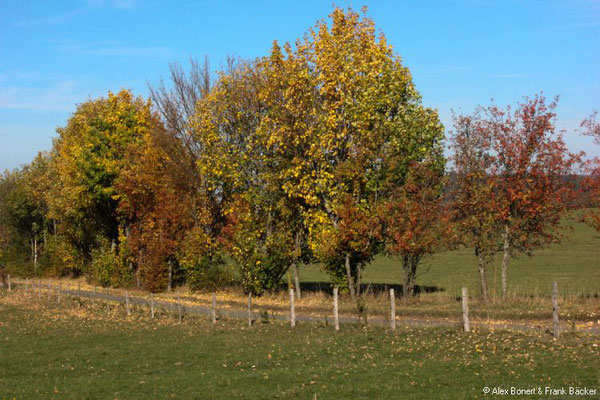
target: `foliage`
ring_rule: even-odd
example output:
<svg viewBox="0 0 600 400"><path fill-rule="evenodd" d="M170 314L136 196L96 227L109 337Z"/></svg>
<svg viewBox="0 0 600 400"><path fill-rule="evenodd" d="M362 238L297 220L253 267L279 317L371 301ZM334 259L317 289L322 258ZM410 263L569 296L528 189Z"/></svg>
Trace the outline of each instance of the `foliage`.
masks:
<svg viewBox="0 0 600 400"><path fill-rule="evenodd" d="M118 268L117 266L118 262L114 249L105 242L100 247L93 250L92 255L92 261L90 267L90 274L93 282L102 286L107 287L111 286L115 274Z"/></svg>
<svg viewBox="0 0 600 400"><path fill-rule="evenodd" d="M168 265L177 262L177 253L187 233L198 220L199 212L198 208L199 196L195 194L193 170L189 167L194 163L187 156L181 142L174 137L172 133L158 124L151 129L147 130L138 143L134 143L128 150L128 162L117 183L117 188L123 194L119 210L127 222L123 235L131 255L131 261L136 267L136 276L141 285L153 291L162 290L171 284L168 280Z"/></svg>
<svg viewBox="0 0 600 400"><path fill-rule="evenodd" d="M440 250L453 240L447 210L443 203L442 191L444 183L443 170L436 169L437 165L424 162L414 164L410 167L405 184L396 190L381 207L380 216L382 224L385 228L386 244L386 253L397 257L401 260L404 273L403 295L408 297L413 295L418 266L424 257Z"/></svg>
<svg viewBox="0 0 600 400"><path fill-rule="evenodd" d="M47 216L48 206L44 196L50 184L50 179L48 167L49 161L49 154L39 153L31 163L11 172L5 172L0 178L0 223L2 231L2 238L0 242L0 265L4 264L14 271L18 271L26 275L35 274L40 274L42 270L49 267L48 263L41 264L39 258L46 253L48 239L51 235L51 223Z"/></svg>
<svg viewBox="0 0 600 400"><path fill-rule="evenodd" d="M544 96L540 94L532 98L524 98L515 111L508 107L504 111L495 105L478 109L475 114L458 120L458 125L462 132L455 136L456 160L461 172L459 176L461 180L477 179L477 185L458 195L459 202L455 205L469 214L471 202L482 218L478 221L462 218L463 227L476 233L472 238L476 249L486 255L493 251L493 244L488 243L496 237L502 237L503 265L502 271L503 297L507 292L507 270L509 258L520 253L531 255L532 251L561 239L559 223L574 193L572 185L567 178L573 173L573 169L580 160L580 156L569 152L564 142L562 132L556 132L555 125L557 99L547 105ZM499 232L494 232L494 227L498 228ZM458 187L465 187L463 182Z"/></svg>
<svg viewBox="0 0 600 400"><path fill-rule="evenodd" d="M122 198L116 184L127 159L126 155L130 145L138 141L156 123L150 111L150 103L134 97L130 92L124 90L115 95L109 92L108 97L89 101L79 105L65 127L56 129L59 135L54 144L53 170L59 182L46 194L50 205L49 216L59 221L59 232L66 237L77 251L77 256L89 262L92 251L98 247L98 238L117 241L119 237L120 218L118 212L118 205Z"/></svg>
<svg viewBox="0 0 600 400"><path fill-rule="evenodd" d="M600 231L600 211L598 211L598 207L600 207L600 157L597 157L587 162L585 168L588 173L588 175L584 183L584 189L590 193L592 204L596 209L587 210L583 217L586 222ZM587 118L582 121L581 126L584 130L583 134L593 137L596 145L600 145L600 121L597 120L599 112L595 111Z"/></svg>
<svg viewBox="0 0 600 400"><path fill-rule="evenodd" d="M499 246L501 229L496 199L493 195L493 175L490 137L486 133L482 124L480 110L476 110L473 116L464 115L460 116L454 116L455 133L451 136L451 147L454 153L452 157L453 164L452 189L450 194L453 222L461 244L471 247L474 251L477 261L480 278L480 294L485 301L488 296L488 285L486 272L493 258L494 254L500 250Z"/></svg>
<svg viewBox="0 0 600 400"><path fill-rule="evenodd" d="M488 130L494 133L492 140L492 148L495 154L495 174L502 179L493 180L500 205L501 220L509 227L509 238L514 249L527 252L548 242L558 239L556 228L567 207L568 201L573 194L572 189L565 181L565 177L570 176L579 157L568 152L561 133L555 132L555 110L558 99L547 105L542 94L531 99L525 98L513 115L510 110L502 111L494 107L487 109L491 118L487 123Z"/></svg>
<svg viewBox="0 0 600 400"><path fill-rule="evenodd" d="M186 282L192 290L214 290L232 283L233 279L233 274L230 269L225 267L222 253L218 242L214 242L202 229L196 228L192 228L186 235L179 251L177 258L182 267L185 272Z"/></svg>
<svg viewBox="0 0 600 400"><path fill-rule="evenodd" d="M121 246L117 249L115 242L110 243L104 238L97 239L99 246L92 251L89 274L92 281L104 287L130 287L133 283L133 272L130 266L127 262L127 253L126 246Z"/></svg>
<svg viewBox="0 0 600 400"><path fill-rule="evenodd" d="M277 217L272 208L266 208L265 213L259 212L263 210L256 203L252 204L239 197L232 207L235 212L230 215L226 238L228 251L240 269L243 287L248 292L259 295L265 291L272 291L280 288L282 278L290 266L291 252L293 248L293 238L284 222Z"/></svg>
<svg viewBox="0 0 600 400"><path fill-rule="evenodd" d="M282 186L288 197L303 205L309 245L317 257L326 261L334 277L346 273L348 286L352 295L359 272L377 250L377 234L361 236L361 232L351 232L368 219L374 219L377 203L403 182L408 164L430 156L442 164L441 149L442 127L435 112L422 106L409 72L387 43L383 34L376 35L373 21L354 12L336 8L331 15L331 27L322 21L292 48L284 45L286 56L274 45L269 62L274 77L285 77L268 98L274 99L276 112L268 113L264 124L270 128L269 142L282 156Z"/></svg>
<svg viewBox="0 0 600 400"><path fill-rule="evenodd" d="M84 261L78 254L77 250L73 245L71 241L61 234L49 235L44 246L45 253L41 256L42 265L48 265L46 270L50 275L61 276L79 276L85 268Z"/></svg>

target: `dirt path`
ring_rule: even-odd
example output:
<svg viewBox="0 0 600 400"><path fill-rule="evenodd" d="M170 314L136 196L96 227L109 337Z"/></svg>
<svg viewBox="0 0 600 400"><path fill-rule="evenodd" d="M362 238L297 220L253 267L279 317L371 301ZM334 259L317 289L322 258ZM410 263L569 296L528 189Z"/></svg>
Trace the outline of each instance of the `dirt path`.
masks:
<svg viewBox="0 0 600 400"><path fill-rule="evenodd" d="M551 332L552 326L552 320L487 320L471 319L471 327L475 328L523 331ZM459 319L445 318L410 317L397 316L396 326L437 327L435 326L455 327L459 328L462 323ZM70 289L62 290L62 294L74 297L80 296L84 298L120 303L125 303L126 299L124 295L113 293L109 291L95 291L87 289ZM149 296L143 297L129 294L129 302L133 305L150 309L152 300L156 310L162 309L167 312L177 314L179 309L176 301L169 301L162 299L156 299L151 300ZM211 316L213 311L210 306L191 304L189 298L181 296L181 305L183 314L189 314ZM577 322L575 325L562 322L561 331L573 331L589 333L600 333L600 325L596 323ZM333 324L333 315L316 315L296 314L296 322L307 322ZM218 316L224 316L229 318L248 319L247 309L237 309L225 308L217 306L216 312ZM269 319L285 321L289 320L289 315L280 309L275 311L271 308L267 310ZM38 292L43 291L43 296L48 296L48 286L37 283L28 283L29 290ZM390 325L389 319L376 316L368 317L368 324ZM366 323L358 318L340 314L339 322L344 324L353 323ZM264 318L260 315L266 311L263 307L253 307L253 320ZM15 282L13 290L25 291L24 282ZM56 287L50 287L52 295L56 296Z"/></svg>

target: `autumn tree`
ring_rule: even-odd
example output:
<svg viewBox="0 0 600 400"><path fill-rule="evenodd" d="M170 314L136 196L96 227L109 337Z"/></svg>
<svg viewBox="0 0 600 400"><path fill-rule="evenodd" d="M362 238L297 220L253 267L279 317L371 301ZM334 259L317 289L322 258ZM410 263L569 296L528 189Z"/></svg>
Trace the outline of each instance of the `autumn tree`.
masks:
<svg viewBox="0 0 600 400"><path fill-rule="evenodd" d="M317 121L309 125L310 144L305 154L304 165L296 166L302 174L303 180L297 190L312 207L307 219L313 252L328 263L334 275L345 274L348 290L353 298L358 288L357 280L363 267L370 262L378 250L380 239L374 231L366 235L356 228L375 225L378 204L398 187L403 185L409 165L427 158L435 159L437 163L442 163L441 144L443 129L436 112L422 105L409 71L387 43L384 35L376 32L373 21L350 10L346 11L336 8L331 15L332 25L321 22L307 34L306 39L296 44L298 57L306 62L305 74L310 74L313 89L308 93L316 98L310 102Z"/></svg>
<svg viewBox="0 0 600 400"><path fill-rule="evenodd" d="M600 121L597 120L599 114L598 111L593 111L592 114L581 122L580 127L584 129L584 134L590 136L594 138L597 144L600 144Z"/></svg>
<svg viewBox="0 0 600 400"><path fill-rule="evenodd" d="M0 178L0 225L2 230L0 266L13 271L21 270L26 273L38 273L38 258L39 252L37 240L39 239L42 222L38 211L28 195L24 183L24 170L5 171Z"/></svg>
<svg viewBox="0 0 600 400"><path fill-rule="evenodd" d="M421 163L414 162L410 167L404 185L397 188L381 206L379 212L381 224L384 228L386 247L386 253L401 260L404 273L403 296L413 296L418 267L423 258L440 250L446 245L452 242L452 231L443 195L444 183L444 171L439 164L431 164L425 161Z"/></svg>
<svg viewBox="0 0 600 400"><path fill-rule="evenodd" d="M48 193L49 209L49 216L59 222L59 232L66 237L73 254L64 262L73 263L73 272L80 272L87 267L91 260L92 251L102 244L111 247L111 253L115 253L123 226L119 215L118 206L122 198L116 183L127 161L127 151L131 144L140 140L146 131L152 128L156 121L152 114L149 102L134 97L129 91L123 90L117 94L109 93L107 97L88 101L79 105L65 127L57 128L58 136L54 143L53 169L58 182Z"/></svg>
<svg viewBox="0 0 600 400"><path fill-rule="evenodd" d="M481 110L477 110L473 115L454 116L454 132L451 138L453 169L450 195L453 223L461 243L472 248L476 257L479 275L479 282L481 297L485 302L488 298L487 268L492 261L494 254L499 251L500 229L500 216L493 192L493 182L494 178L492 168L491 139L482 123Z"/></svg>
<svg viewBox="0 0 600 400"><path fill-rule="evenodd" d="M287 253L289 258L283 262L290 263L293 274L296 296L301 297L300 277L299 276L300 264L308 262L312 255L308 246L308 230L305 221L311 207L309 186L306 181L310 179L312 167L310 153L318 127L318 119L316 109L315 84L302 46L295 52L288 43L281 48L278 43L274 42L269 56L258 61L266 82L261 87L260 96L266 111L258 128L258 136L271 161L263 165L269 170L263 175L272 190L268 194L278 209L278 221L281 230L286 230L292 243Z"/></svg>
<svg viewBox="0 0 600 400"><path fill-rule="evenodd" d="M476 136L475 150L485 167L483 183L489 187L484 195L489 197L488 209L497 215L489 221L498 220L501 238L502 260L502 297L507 297L507 273L510 258L520 253L531 255L533 250L560 240L560 222L565 213L573 191L568 179L579 156L569 153L561 132L557 132L555 126L557 99L548 104L542 94L531 98L525 98L514 111L509 107L503 110L494 105L479 109L477 114L471 118L474 129L470 131Z"/></svg>
<svg viewBox="0 0 600 400"><path fill-rule="evenodd" d="M175 265L179 262L178 256L185 238L194 225L197 209L193 173L189 167L194 162L186 158L190 155L183 147L183 143L170 133L159 123L154 128L146 131L140 140L131 145L127 156L129 161L121 173L116 186L123 197L118 209L129 223L121 244L125 241L128 249L131 253L131 261L137 265L136 271L141 285L152 291L163 290L172 286Z"/></svg>
<svg viewBox="0 0 600 400"><path fill-rule="evenodd" d="M131 222L127 240L143 285L151 290L170 289L175 282L188 283L193 290L203 287L209 261L218 258L215 254L219 247L216 238L219 225L218 196L211 196L198 164L199 159L203 153L202 135L195 133L192 123L196 113L196 106L210 91L212 83L207 58L203 64L192 58L187 69L177 63L170 64L169 79L149 88L153 108L160 117L162 124L155 124L152 129L147 130L140 141L133 143L129 148L128 163L118 182L119 189L124 193L121 210Z"/></svg>
<svg viewBox="0 0 600 400"><path fill-rule="evenodd" d="M168 81L161 80L158 85L149 85L150 95L153 103L153 107L160 115L167 133L182 144L186 153L185 161L191 161L190 171L196 172L195 162L202 152L202 145L193 134L192 123L195 116L197 103L207 95L211 89L212 85L211 71L207 56L202 63L192 57L187 70L179 63L170 64ZM175 160L173 161L180 162L185 160Z"/></svg>
<svg viewBox="0 0 600 400"><path fill-rule="evenodd" d="M54 225L48 218L48 204L45 197L45 193L51 184L52 179L49 175L50 154L40 152L31 163L25 165L21 168L4 174L0 179L0 223L3 227L3 252L4 264L10 264L13 269L19 269L26 274L32 273L39 275L41 270L49 268L48 252L54 231ZM43 263L40 256L44 257Z"/></svg>
<svg viewBox="0 0 600 400"><path fill-rule="evenodd" d="M209 94L197 104L193 128L196 141L201 144L203 151L197 161L198 174L203 177L203 188L211 205L212 224L206 225L208 236L223 242L228 252L240 269L243 285L246 291L259 294L278 285L281 277L290 265L282 261L281 254L285 252L285 241L280 240L281 234L276 203L279 196L275 192L283 190L273 185L271 165L274 161L258 128L266 111L264 102L260 96L265 80L260 64L256 62L241 62L222 73Z"/></svg>
<svg viewBox="0 0 600 400"><path fill-rule="evenodd" d="M592 204L597 208L584 211L584 221L598 230L600 230L600 213L597 209L600 204L600 157L596 157L586 162L585 169L587 171L588 175L584 182L584 189L589 192ZM584 135L590 136L593 138L596 145L600 145L600 121L597 120L598 116L598 112L594 111L590 116L581 122L581 126Z"/></svg>

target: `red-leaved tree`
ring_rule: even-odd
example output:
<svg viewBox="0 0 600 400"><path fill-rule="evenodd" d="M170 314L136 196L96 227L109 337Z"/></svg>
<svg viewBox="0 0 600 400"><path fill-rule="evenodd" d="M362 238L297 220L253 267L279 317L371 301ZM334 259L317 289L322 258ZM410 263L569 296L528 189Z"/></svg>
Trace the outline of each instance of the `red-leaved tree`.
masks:
<svg viewBox="0 0 600 400"><path fill-rule="evenodd" d="M137 265L136 274L137 282L153 292L170 288L173 280L173 268L180 245L188 231L193 226L197 200L194 196L193 183L188 165L183 159L187 155L179 141L161 126L144 136L141 146L131 146L128 159L128 167L123 172L118 185L123 195L120 211L129 222L125 238L132 262Z"/></svg>
<svg viewBox="0 0 600 400"><path fill-rule="evenodd" d="M458 206L466 217L473 213L473 218L462 218L464 230L481 231L476 234L489 252L502 251L502 297L506 297L509 259L520 253L531 255L532 251L561 240L560 223L574 194L571 176L573 168L580 160L580 155L570 153L563 139L563 134L555 128L557 98L548 104L543 94L525 99L513 110L510 106L503 110L495 105L479 108L473 116L463 117L462 125L468 120L469 128L454 145L455 149L464 147L454 159L461 168L472 163L473 171L467 169L458 175L463 178L462 187L471 185L468 195L460 195ZM465 162L461 159L466 153L472 159ZM469 142L466 147L461 141ZM482 283L482 293L486 289Z"/></svg>
<svg viewBox="0 0 600 400"><path fill-rule="evenodd" d="M600 212L597 210L600 205L600 157L596 157L586 162L586 168L588 175L584 181L584 189L589 192L591 203L595 208L584 211L584 221L596 229L600 231ZM585 135L593 137L595 144L600 145L600 121L597 120L598 116L598 112L594 111L590 116L582 121L581 126Z"/></svg>
<svg viewBox="0 0 600 400"><path fill-rule="evenodd" d="M490 136L485 128L480 114L481 110L477 110L472 116L454 116L454 132L451 137L451 142L453 169L450 194L453 223L461 243L472 248L476 256L478 268L481 299L487 302L488 296L487 269L498 249L500 221L497 204L493 195L493 184L491 145Z"/></svg>
<svg viewBox="0 0 600 400"><path fill-rule="evenodd" d="M561 239L560 223L574 194L571 177L573 167L580 161L580 156L570 153L563 139L563 133L555 129L557 98L548 104L542 93L530 98L525 98L514 111L509 107L503 110L494 105L484 109L485 119L482 125L490 138L492 156L493 194L502 227L502 298L507 296L507 274L510 257L520 253L530 254L534 250Z"/></svg>
<svg viewBox="0 0 600 400"><path fill-rule="evenodd" d="M403 296L413 296L418 267L423 258L441 249L451 236L451 231L448 214L445 209L442 194L444 177L442 169L426 162L412 164L408 172L406 183L395 191L380 209L380 217L385 234L385 249L388 254L401 260L404 274L403 291Z"/></svg>

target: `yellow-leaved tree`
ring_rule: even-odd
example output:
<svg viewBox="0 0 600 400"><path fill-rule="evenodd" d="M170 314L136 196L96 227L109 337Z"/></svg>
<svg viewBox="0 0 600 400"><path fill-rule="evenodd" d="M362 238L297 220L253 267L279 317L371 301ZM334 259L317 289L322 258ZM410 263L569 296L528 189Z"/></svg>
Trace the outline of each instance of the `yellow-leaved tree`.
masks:
<svg viewBox="0 0 600 400"><path fill-rule="evenodd" d="M57 129L58 137L54 142L52 165L57 181L48 194L49 216L58 222L58 230L64 239L65 263L71 264L71 270L76 274L84 272L90 265L94 251L99 261L98 271L91 271L96 280L107 285L123 279L131 279L130 271L122 271L125 276L115 277L117 266L110 260L116 260L120 236L119 232L123 230L123 223L117 210L121 197L116 184L127 160L126 155L131 145L140 140L153 125L159 123L158 119L152 114L149 101L134 97L129 91L123 90L116 94L109 92L107 97L88 101L79 105L65 126Z"/></svg>

